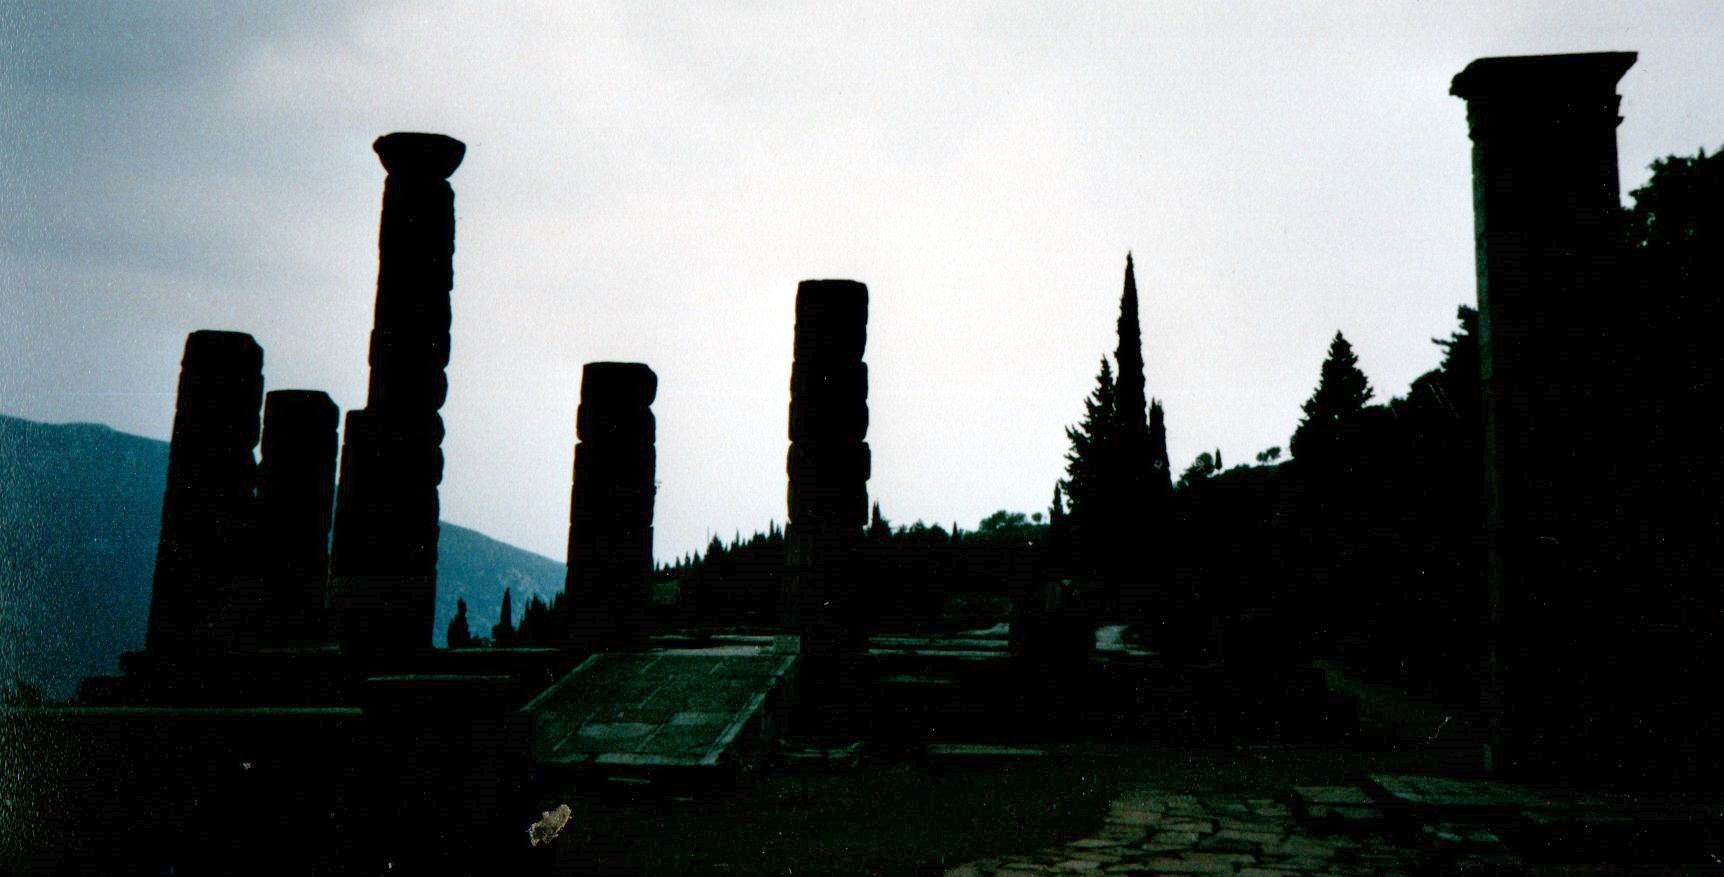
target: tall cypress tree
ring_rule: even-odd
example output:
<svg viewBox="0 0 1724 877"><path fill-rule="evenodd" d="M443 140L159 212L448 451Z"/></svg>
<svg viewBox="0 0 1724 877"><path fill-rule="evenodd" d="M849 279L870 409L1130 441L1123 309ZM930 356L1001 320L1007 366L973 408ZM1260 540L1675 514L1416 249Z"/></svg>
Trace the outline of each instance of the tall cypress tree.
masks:
<svg viewBox="0 0 1724 877"><path fill-rule="evenodd" d="M1141 620L1158 591L1153 570L1154 561L1145 562L1145 553L1125 546L1142 546L1146 540L1153 543L1160 528L1167 492L1161 489L1167 478L1165 466L1157 472L1157 439L1146 416L1146 385L1134 261L1128 251L1117 329L1118 345L1114 356L1119 370L1116 395L1116 449L1112 479L1118 483L1103 560L1109 600L1129 616ZM1160 444L1164 458L1165 428L1163 423Z"/></svg>
<svg viewBox="0 0 1724 877"><path fill-rule="evenodd" d="M1118 344L1115 355L1118 371L1116 386L1116 414L1119 432L1129 450L1135 452L1139 448L1132 447L1140 437L1146 438L1149 432L1146 418L1146 398L1144 366L1139 318L1139 307L1132 256L1128 251L1117 329Z"/></svg>
<svg viewBox="0 0 1724 877"><path fill-rule="evenodd" d="M450 649L466 648L471 645L471 638L467 614L467 608L464 599L458 599L456 613L446 629L446 647Z"/></svg>

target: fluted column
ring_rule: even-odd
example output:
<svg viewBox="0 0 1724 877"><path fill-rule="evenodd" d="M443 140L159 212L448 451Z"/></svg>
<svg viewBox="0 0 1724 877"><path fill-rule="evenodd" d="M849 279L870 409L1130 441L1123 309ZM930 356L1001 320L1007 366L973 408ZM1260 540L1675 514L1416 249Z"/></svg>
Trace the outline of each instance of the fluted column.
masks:
<svg viewBox="0 0 1724 877"><path fill-rule="evenodd" d="M348 413L338 491L332 578L336 595L339 637L349 651L396 654L430 647L434 615L443 425L439 412L447 393L446 367L449 361L455 196L447 180L463 159L464 144L440 134L396 133L378 139L373 146L388 173L385 182L379 240L379 275L369 359L371 370L366 409Z"/></svg>
<svg viewBox="0 0 1724 877"><path fill-rule="evenodd" d="M572 646L587 651L626 648L640 643L645 630L648 589L651 583L656 459L656 423L650 407L656 396L657 377L645 364L601 362L584 366L579 409L571 501L571 516L565 601L569 609L569 635Z"/></svg>
<svg viewBox="0 0 1724 877"><path fill-rule="evenodd" d="M230 645L236 605L254 586L255 561L251 553L256 521L252 498L256 475L254 451L260 437L259 410L263 394L262 349L245 333L206 331L191 332L185 344L177 396L146 644L154 652L190 652L224 648Z"/></svg>

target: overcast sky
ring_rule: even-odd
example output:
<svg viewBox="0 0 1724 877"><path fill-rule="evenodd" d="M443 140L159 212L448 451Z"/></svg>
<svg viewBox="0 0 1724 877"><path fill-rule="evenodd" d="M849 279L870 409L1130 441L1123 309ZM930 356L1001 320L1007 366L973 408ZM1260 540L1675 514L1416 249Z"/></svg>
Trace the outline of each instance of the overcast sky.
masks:
<svg viewBox="0 0 1724 877"><path fill-rule="evenodd" d="M1235 464L1288 439L1335 330L1350 338L1381 401L1437 362L1457 305L1474 299L1469 153L1462 102L1447 95L1449 78L1477 56L1608 50L1641 52L1623 83L1623 187L1639 186L1653 157L1724 145L1724 3L1158 3L570 4L385 3L247 7L222 3L4 5L0 18L0 413L54 422L89 421L166 439L184 335L201 327L248 331L264 346L267 387L326 389L344 410L364 405L382 172L369 144L397 129L449 133L469 146L456 175L457 251L443 517L560 560L564 556L580 365L595 360L645 361L659 373L657 555L663 560L785 517L786 418L795 284L806 277L854 278L870 285L871 494L893 521L973 525L994 509L1043 510L1103 353L1111 353L1125 252L1135 252L1149 393L1164 401L1175 469L1216 446Z"/></svg>

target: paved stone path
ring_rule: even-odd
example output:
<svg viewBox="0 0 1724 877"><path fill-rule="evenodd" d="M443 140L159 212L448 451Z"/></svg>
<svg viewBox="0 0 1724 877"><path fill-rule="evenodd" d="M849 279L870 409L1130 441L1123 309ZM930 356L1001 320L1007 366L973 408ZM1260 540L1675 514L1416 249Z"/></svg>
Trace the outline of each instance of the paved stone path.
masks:
<svg viewBox="0 0 1724 877"><path fill-rule="evenodd" d="M1023 856L976 861L948 871L948 877L1032 877L1072 874L1235 874L1247 877L1285 877L1314 874L1360 875L1403 874L1416 870L1421 852L1370 836L1313 834L1297 821L1287 804L1268 797L1221 793L1182 794L1141 787L1117 797L1101 830L1092 836Z"/></svg>
<svg viewBox="0 0 1724 877"><path fill-rule="evenodd" d="M1102 828L1092 836L1024 855L976 861L946 872L953 877L1007 877L1011 875L1240 875L1244 877L1292 877L1296 875L1724 873L1724 809L1706 802L1623 798L1614 801L1558 789L1538 790L1496 782L1416 775L1374 775L1353 785L1298 787L1284 790L1280 798L1260 793L1183 793L1149 787L1129 788L1113 802Z"/></svg>

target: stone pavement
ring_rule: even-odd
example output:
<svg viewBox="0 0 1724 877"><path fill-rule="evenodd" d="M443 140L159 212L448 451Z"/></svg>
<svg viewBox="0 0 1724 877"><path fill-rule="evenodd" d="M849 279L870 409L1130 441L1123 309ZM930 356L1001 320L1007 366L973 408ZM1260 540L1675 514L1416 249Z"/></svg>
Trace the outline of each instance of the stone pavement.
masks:
<svg viewBox="0 0 1724 877"><path fill-rule="evenodd" d="M1647 826L1619 811L1601 809L1596 799L1548 800L1526 790L1493 783L1428 778L1375 776L1356 786L1291 788L1278 798L1259 793L1177 792L1149 787L1128 788L1113 802L1102 828L1092 836L1027 854L980 860L946 871L948 877L1031 877L1078 874L1111 875L1240 875L1244 877L1293 877L1297 875L1340 875L1577 873L1617 873L1623 869L1592 864L1599 861L1643 861L1648 851L1608 842L1645 839ZM1661 843L1650 851L1655 873L1721 873L1715 824L1688 814L1669 824L1682 827L1680 844ZM1522 850L1534 850L1540 863L1523 860Z"/></svg>
<svg viewBox="0 0 1724 877"><path fill-rule="evenodd" d="M1313 874L1399 874L1412 870L1415 852L1380 840L1347 836L1317 836L1303 829L1286 803L1252 794L1180 794L1145 788L1128 791L1115 800L1103 826L1095 835L1021 857L982 860L950 870L947 877L1026 877L1063 874L1237 874L1252 877Z"/></svg>

